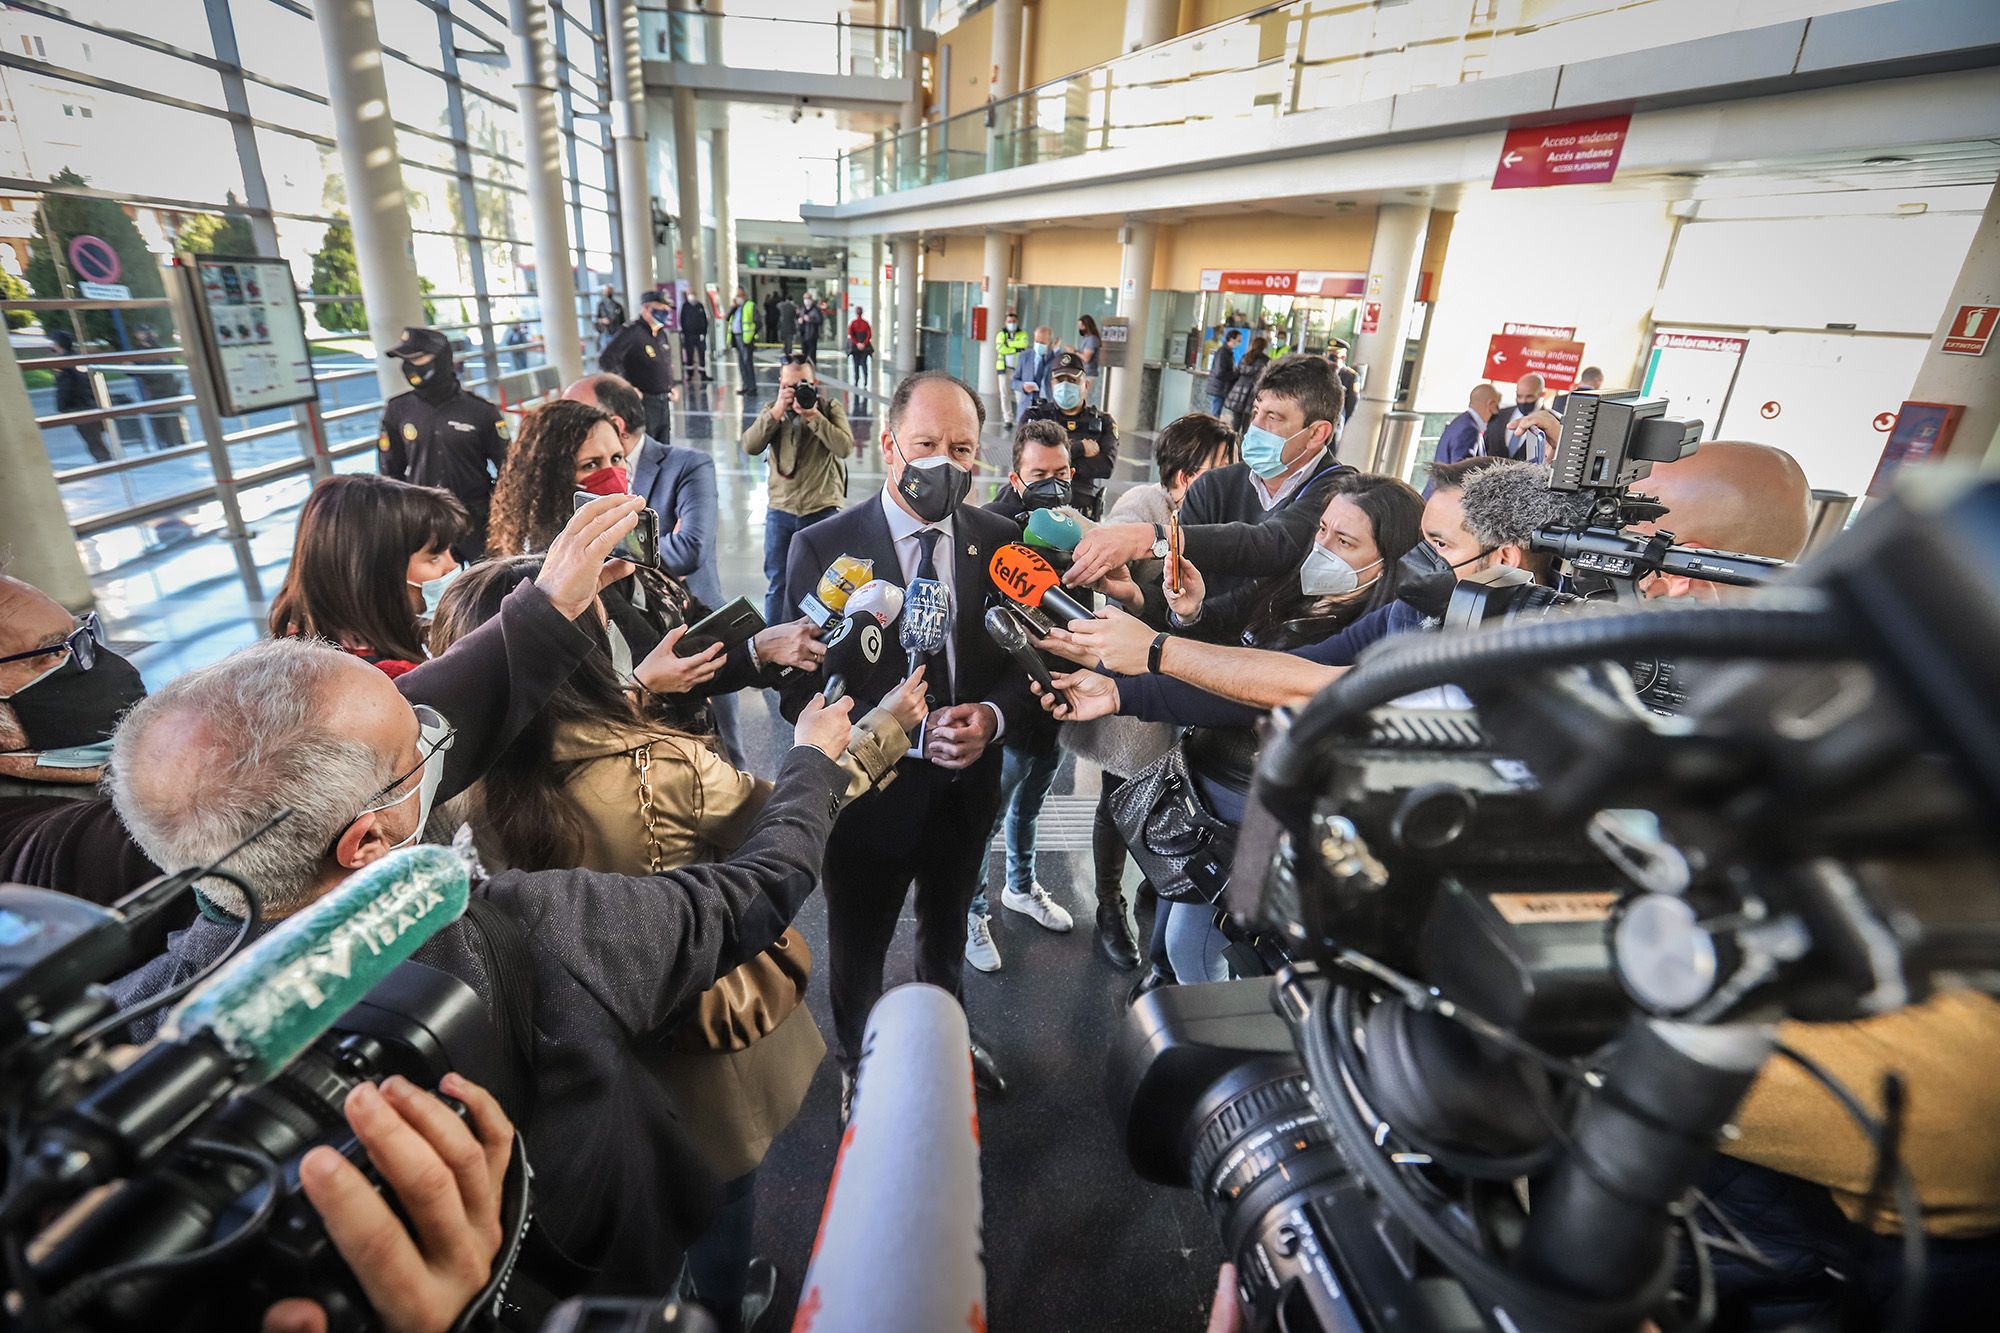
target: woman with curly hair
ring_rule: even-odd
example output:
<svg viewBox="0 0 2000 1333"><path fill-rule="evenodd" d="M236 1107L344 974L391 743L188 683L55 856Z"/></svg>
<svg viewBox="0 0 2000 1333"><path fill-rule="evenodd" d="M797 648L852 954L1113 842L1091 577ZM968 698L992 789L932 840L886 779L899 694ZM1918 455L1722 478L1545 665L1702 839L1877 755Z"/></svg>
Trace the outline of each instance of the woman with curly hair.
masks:
<svg viewBox="0 0 2000 1333"><path fill-rule="evenodd" d="M593 474L625 467L622 442L610 416L591 404L559 399L530 413L500 472L493 496L489 520L488 555L502 557L546 550L568 522L574 510L574 493L580 489L598 489L585 483L596 479L599 487L612 478L595 478ZM613 489L600 491L607 494L628 489L622 478Z"/></svg>
<svg viewBox="0 0 2000 1333"><path fill-rule="evenodd" d="M426 660L421 619L458 566L449 549L471 529L467 510L450 492L371 474L330 477L310 493L300 514L292 560L270 611L269 628L275 637L315 637L329 641L396 677Z"/></svg>

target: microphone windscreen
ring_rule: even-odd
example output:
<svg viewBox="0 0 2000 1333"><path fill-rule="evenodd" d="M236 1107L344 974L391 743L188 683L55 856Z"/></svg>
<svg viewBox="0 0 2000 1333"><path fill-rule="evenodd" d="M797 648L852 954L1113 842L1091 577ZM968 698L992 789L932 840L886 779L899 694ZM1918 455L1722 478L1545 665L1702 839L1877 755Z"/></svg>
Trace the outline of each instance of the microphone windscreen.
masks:
<svg viewBox="0 0 2000 1333"><path fill-rule="evenodd" d="M945 646L950 616L950 592L939 581L931 579L915 579L905 593L900 630L900 644L907 651L920 654L936 653Z"/></svg>
<svg viewBox="0 0 2000 1333"><path fill-rule="evenodd" d="M799 609L817 624L823 626L843 611L848 600L854 591L872 578L872 561L843 554L832 561L824 572L814 592L801 601Z"/></svg>
<svg viewBox="0 0 2000 1333"><path fill-rule="evenodd" d="M1029 546L1050 549L1065 553L1072 552L1082 539L1083 529L1076 517L1066 509L1038 509L1029 514L1024 530L1024 543Z"/></svg>
<svg viewBox="0 0 2000 1333"><path fill-rule="evenodd" d="M1025 546L1017 543L1010 543L997 548L989 562L989 574L997 589L1009 599L1025 606L1038 607L1046 594L1058 585L1059 579L1056 571L1044 557Z"/></svg>
<svg viewBox="0 0 2000 1333"><path fill-rule="evenodd" d="M985 1274L982 1256L980 1162L967 1023L958 1002L938 987L914 982L888 991L870 1013L850 1119L842 1138L800 1302L817 1333L930 1333L937 1329L986 1327Z"/></svg>
<svg viewBox="0 0 2000 1333"><path fill-rule="evenodd" d="M894 622L902 610L905 595L902 587L886 580L873 579L859 587L847 600L844 610L847 614L866 613L875 617L879 625L885 627Z"/></svg>
<svg viewBox="0 0 2000 1333"><path fill-rule="evenodd" d="M357 871L310 906L279 923L174 1007L161 1028L162 1038L173 1039L205 1031L234 1057L250 1062L243 1079L254 1084L271 1079L418 948L464 912L469 896L469 871L465 861L447 847L421 844L393 851Z"/></svg>

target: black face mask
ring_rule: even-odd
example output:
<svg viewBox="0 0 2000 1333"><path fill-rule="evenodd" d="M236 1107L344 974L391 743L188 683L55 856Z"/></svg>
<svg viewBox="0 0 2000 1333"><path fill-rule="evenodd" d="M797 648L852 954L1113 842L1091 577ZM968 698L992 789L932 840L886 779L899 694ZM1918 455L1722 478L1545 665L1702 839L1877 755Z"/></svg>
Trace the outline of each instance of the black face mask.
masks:
<svg viewBox="0 0 2000 1333"><path fill-rule="evenodd" d="M59 669L3 701L11 708L27 742L27 751L53 751L93 745L110 738L121 715L145 697L146 689L138 671L126 659L100 645L92 668L86 672L71 656Z"/></svg>
<svg viewBox="0 0 2000 1333"><path fill-rule="evenodd" d="M1459 580L1458 568L1489 555L1491 551L1484 551L1457 564L1450 564L1431 542L1421 540L1398 561L1397 598L1430 619L1442 620L1449 605L1453 589Z"/></svg>
<svg viewBox="0 0 2000 1333"><path fill-rule="evenodd" d="M1525 415L1533 412L1537 410L1539 406L1538 401L1533 400L1525 401L1517 400L1517 409L1520 414Z"/></svg>
<svg viewBox="0 0 2000 1333"><path fill-rule="evenodd" d="M937 465L918 467L906 461L902 476L896 487L912 511L926 524L934 524L951 516L969 493L972 485L972 474L947 460Z"/></svg>
<svg viewBox="0 0 2000 1333"><path fill-rule="evenodd" d="M1022 494L1029 511L1059 507L1070 503L1070 484L1061 478L1054 477L1041 479L1026 486Z"/></svg>

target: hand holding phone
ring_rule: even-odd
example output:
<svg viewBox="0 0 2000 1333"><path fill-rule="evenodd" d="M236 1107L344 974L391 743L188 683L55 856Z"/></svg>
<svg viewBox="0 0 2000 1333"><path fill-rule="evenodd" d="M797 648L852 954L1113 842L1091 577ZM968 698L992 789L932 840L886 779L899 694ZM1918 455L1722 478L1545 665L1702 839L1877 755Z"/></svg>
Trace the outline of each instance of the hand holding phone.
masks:
<svg viewBox="0 0 2000 1333"><path fill-rule="evenodd" d="M659 564L659 548L660 526L658 513L648 507L638 510L638 522L630 533L615 545L606 560L621 559L646 567L657 568ZM574 509L579 510L602 497L590 492L578 490L574 494Z"/></svg>

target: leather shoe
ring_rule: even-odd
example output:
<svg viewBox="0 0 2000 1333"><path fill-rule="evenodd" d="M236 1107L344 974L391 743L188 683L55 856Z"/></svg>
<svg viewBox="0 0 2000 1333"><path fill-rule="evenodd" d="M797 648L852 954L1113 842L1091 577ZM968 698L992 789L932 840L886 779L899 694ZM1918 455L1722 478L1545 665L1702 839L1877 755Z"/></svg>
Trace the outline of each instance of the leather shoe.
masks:
<svg viewBox="0 0 2000 1333"><path fill-rule="evenodd" d="M1007 1084L990 1052L978 1040L971 1040L969 1047L976 1088L1003 1097L1007 1091Z"/></svg>
<svg viewBox="0 0 2000 1333"><path fill-rule="evenodd" d="M1173 984L1173 978L1154 965L1147 971L1134 986L1128 997L1128 1004L1135 1004L1141 997L1165 985Z"/></svg>
<svg viewBox="0 0 2000 1333"><path fill-rule="evenodd" d="M1096 917L1096 942L1099 955L1114 967L1122 971L1129 971L1136 967L1140 960L1139 952L1122 908L1106 906L1098 909Z"/></svg>

